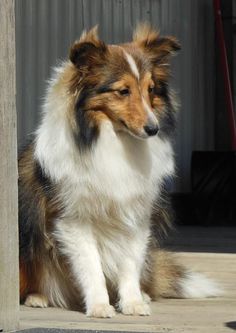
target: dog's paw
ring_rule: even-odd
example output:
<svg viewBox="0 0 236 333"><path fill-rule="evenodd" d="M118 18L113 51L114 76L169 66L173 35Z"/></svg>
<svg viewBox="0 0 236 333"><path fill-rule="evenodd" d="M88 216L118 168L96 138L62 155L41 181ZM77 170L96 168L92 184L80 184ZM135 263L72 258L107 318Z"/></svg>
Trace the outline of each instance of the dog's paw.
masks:
<svg viewBox="0 0 236 333"><path fill-rule="evenodd" d="M108 304L96 304L87 309L86 313L88 317L105 318L110 318L114 316L115 316L115 311L114 307Z"/></svg>
<svg viewBox="0 0 236 333"><path fill-rule="evenodd" d="M120 306L121 312L125 315L132 315L147 316L151 314L150 308L148 304L144 302L127 302L129 303L124 303L121 305Z"/></svg>
<svg viewBox="0 0 236 333"><path fill-rule="evenodd" d="M39 294L29 294L26 299L24 303L24 305L28 306L29 307L36 307L45 308L49 306L49 302L47 298L43 295Z"/></svg>

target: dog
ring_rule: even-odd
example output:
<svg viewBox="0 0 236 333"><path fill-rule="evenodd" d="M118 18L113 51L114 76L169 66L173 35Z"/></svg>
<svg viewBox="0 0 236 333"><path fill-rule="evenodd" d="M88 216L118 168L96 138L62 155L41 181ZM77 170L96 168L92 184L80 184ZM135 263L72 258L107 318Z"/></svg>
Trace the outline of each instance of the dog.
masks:
<svg viewBox="0 0 236 333"><path fill-rule="evenodd" d="M19 159L19 218L20 240L20 299L26 306L39 307L55 306L71 309L84 309L88 316L109 318L115 315L116 310L126 315L150 315L150 301L162 296L183 298L216 296L218 292L217 286L201 274L191 272L176 262L173 255L160 249L153 234L152 215L154 207L159 217L157 224L160 230L170 224L166 207L163 203L165 180L174 175L175 170L172 144L176 123L176 104L174 96L168 85L170 74L170 57L181 48L175 37L163 37L147 24L141 24L136 29L131 42L118 45L108 45L99 39L96 27L84 33L71 47L68 60L55 70L47 91L40 124L33 140L22 152Z"/></svg>

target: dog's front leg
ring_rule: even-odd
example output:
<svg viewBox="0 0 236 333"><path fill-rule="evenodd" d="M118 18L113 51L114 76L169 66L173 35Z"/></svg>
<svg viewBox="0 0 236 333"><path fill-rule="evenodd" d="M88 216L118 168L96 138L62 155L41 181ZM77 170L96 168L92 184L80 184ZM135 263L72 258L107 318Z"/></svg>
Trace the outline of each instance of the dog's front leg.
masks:
<svg viewBox="0 0 236 333"><path fill-rule="evenodd" d="M84 297L86 308L86 315L93 317L111 317L115 315L115 310L109 303L109 298L106 286L106 283L102 268L100 256L96 245L96 241L93 236L91 226L85 223L83 224L76 221L61 221L58 224L56 236L61 244L61 248L63 252L67 257L71 265L73 274L75 278L76 283L81 290Z"/></svg>
<svg viewBox="0 0 236 333"><path fill-rule="evenodd" d="M140 259L130 258L125 258L121 264L119 278L118 282L120 302L119 300L119 307L122 313L126 315L150 315L150 309L149 305L145 301L142 293L140 287Z"/></svg>

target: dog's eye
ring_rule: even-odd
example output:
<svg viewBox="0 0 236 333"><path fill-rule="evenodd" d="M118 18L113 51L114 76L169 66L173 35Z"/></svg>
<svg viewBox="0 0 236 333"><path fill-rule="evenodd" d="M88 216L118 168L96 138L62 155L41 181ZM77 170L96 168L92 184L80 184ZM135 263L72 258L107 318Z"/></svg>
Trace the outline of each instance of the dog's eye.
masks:
<svg viewBox="0 0 236 333"><path fill-rule="evenodd" d="M154 86L149 86L148 91L150 94L154 92Z"/></svg>
<svg viewBox="0 0 236 333"><path fill-rule="evenodd" d="M119 90L119 94L123 96L127 96L130 95L130 90L128 88L124 88L126 89Z"/></svg>

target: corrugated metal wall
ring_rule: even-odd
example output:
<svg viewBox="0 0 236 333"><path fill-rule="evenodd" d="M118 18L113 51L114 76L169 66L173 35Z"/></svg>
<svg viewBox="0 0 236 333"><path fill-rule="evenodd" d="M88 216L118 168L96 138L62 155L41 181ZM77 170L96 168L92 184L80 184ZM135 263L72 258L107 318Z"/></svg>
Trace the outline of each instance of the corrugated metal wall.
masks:
<svg viewBox="0 0 236 333"><path fill-rule="evenodd" d="M236 111L236 29L234 28L233 43L233 86L234 108ZM234 26L235 28L236 24L236 0L233 0L233 20Z"/></svg>
<svg viewBox="0 0 236 333"><path fill-rule="evenodd" d="M18 122L18 136L20 144L24 143L29 135L34 130L38 120L41 101L45 90L45 80L50 76L50 68L67 56L69 46L80 34L83 29L99 24L101 37L107 42L114 43L126 41L131 38L133 28L138 21L148 21L160 29L163 34L172 34L178 37L182 45L182 51L173 61L173 85L179 93L180 99L182 104L179 117L179 125L176 149L178 172L175 188L179 191L189 191L190 177L190 159L192 150L197 149L207 150L214 148L214 86L215 82L214 71L214 26L212 4L212 0L72 0L16 0L17 76L17 100Z"/></svg>

